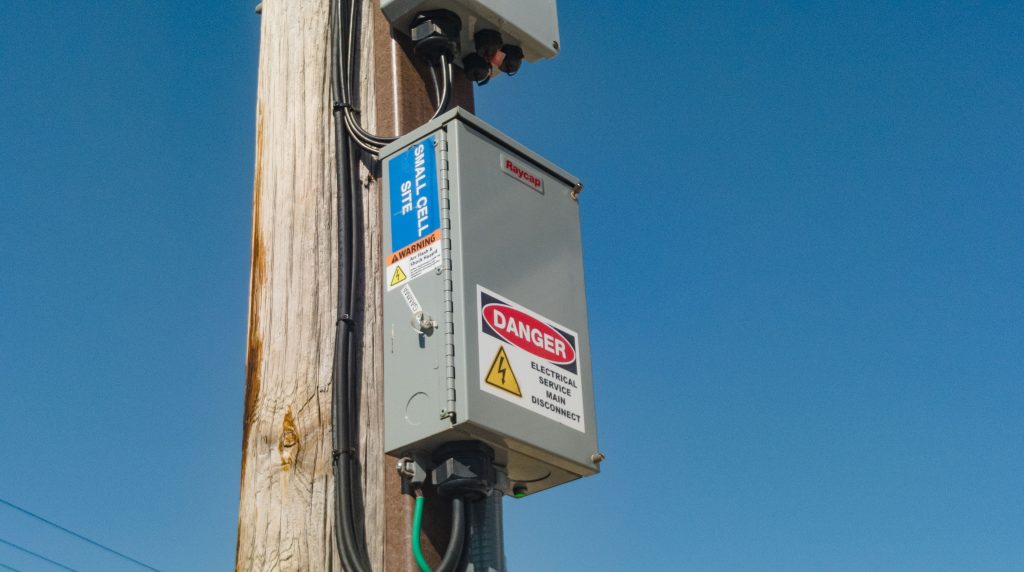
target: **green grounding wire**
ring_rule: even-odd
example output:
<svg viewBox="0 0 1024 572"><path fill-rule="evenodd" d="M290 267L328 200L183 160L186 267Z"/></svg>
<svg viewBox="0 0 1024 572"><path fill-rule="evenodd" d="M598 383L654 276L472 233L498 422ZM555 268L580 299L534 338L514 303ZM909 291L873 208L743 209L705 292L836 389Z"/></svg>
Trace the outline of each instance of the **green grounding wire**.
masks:
<svg viewBox="0 0 1024 572"><path fill-rule="evenodd" d="M423 555L420 542L420 537L422 518L424 503L424 497L418 494L415 498L415 503L412 528L412 551L421 572L432 572Z"/></svg>

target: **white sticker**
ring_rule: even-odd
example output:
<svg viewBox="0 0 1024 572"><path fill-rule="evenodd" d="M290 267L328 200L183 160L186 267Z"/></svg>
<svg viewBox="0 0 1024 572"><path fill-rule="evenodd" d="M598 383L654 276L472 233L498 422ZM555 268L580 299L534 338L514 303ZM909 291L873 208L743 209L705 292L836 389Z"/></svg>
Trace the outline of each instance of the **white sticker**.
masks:
<svg viewBox="0 0 1024 572"><path fill-rule="evenodd" d="M398 253L393 254L388 257L388 262L385 273L388 285L388 291L392 290L441 266L442 252L440 241L440 229L416 245L411 246Z"/></svg>
<svg viewBox="0 0 1024 572"><path fill-rule="evenodd" d="M401 293L404 299L414 316L422 313L422 309L410 286L408 284L401 288Z"/></svg>
<svg viewBox="0 0 1024 572"><path fill-rule="evenodd" d="M585 423L577 333L478 285L478 321L479 361L482 390L581 432L585 432Z"/></svg>

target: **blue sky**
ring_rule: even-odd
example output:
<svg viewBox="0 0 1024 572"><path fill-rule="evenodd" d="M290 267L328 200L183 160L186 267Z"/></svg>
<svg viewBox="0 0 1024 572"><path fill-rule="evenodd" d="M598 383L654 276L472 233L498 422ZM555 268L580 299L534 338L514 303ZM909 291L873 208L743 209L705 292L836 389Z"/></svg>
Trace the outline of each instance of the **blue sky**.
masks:
<svg viewBox="0 0 1024 572"><path fill-rule="evenodd" d="M562 55L477 90L477 114L586 181L581 202L600 442L608 457L602 475L506 504L506 547L513 570L1007 570L1024 568L1024 78L1024 11L1019 3L821 4L622 2L561 2ZM14 1L0 20L0 424L0 496L165 570L223 570L233 567L238 494L258 26L251 2L122 2L77 8ZM131 570L93 550L0 506L0 536L83 570ZM0 545L0 563L27 570L51 569Z"/></svg>

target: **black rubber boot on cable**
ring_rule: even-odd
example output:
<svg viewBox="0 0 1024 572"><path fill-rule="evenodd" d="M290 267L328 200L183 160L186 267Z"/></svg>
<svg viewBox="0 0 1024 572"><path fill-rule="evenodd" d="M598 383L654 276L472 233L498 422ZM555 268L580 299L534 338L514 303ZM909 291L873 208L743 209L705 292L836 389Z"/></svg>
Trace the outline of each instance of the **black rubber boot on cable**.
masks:
<svg viewBox="0 0 1024 572"><path fill-rule="evenodd" d="M439 495L452 501L452 539L436 572L450 572L457 569L462 558L466 535L466 526L468 503L483 499L489 494L495 483L495 472L493 466L494 453L491 448L478 441L449 442L435 450L432 456L436 464L432 474L432 478Z"/></svg>

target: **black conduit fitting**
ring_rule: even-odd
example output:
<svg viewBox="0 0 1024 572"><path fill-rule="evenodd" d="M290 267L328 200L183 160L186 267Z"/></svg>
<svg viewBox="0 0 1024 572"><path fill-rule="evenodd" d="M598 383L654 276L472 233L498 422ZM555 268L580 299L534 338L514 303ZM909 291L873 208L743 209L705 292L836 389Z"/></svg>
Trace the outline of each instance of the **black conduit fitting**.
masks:
<svg viewBox="0 0 1024 572"><path fill-rule="evenodd" d="M432 473L432 479L439 494L444 497L461 497L474 502L488 495L493 487L496 478L493 466L494 452L490 447L479 441L458 441L447 443L437 448L432 455L435 466Z"/></svg>
<svg viewBox="0 0 1024 572"><path fill-rule="evenodd" d="M432 65L437 65L443 57L451 61L458 49L458 40L462 25L461 20L455 13L443 9L423 12L416 15L410 26L410 36L414 44L414 55Z"/></svg>
<svg viewBox="0 0 1024 572"><path fill-rule="evenodd" d="M445 444L436 449L432 456L436 465L432 473L432 480L440 496L452 498L452 527L451 540L440 565L435 572L452 572L461 568L467 556L468 544L465 540L469 506L469 502L485 498L493 488L496 476L493 466L494 452L489 446L477 441L460 441Z"/></svg>

